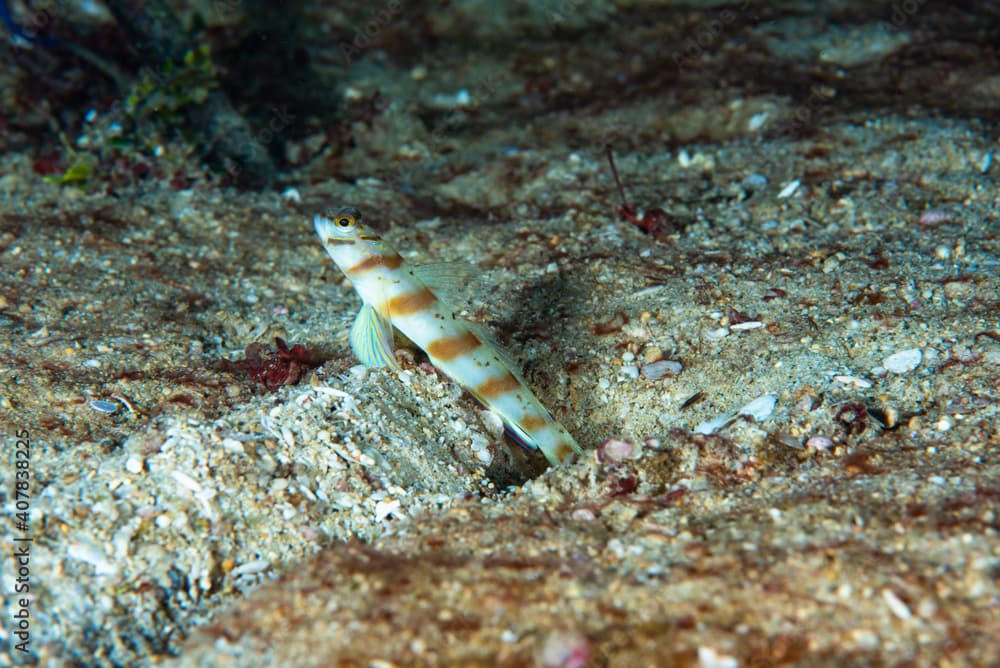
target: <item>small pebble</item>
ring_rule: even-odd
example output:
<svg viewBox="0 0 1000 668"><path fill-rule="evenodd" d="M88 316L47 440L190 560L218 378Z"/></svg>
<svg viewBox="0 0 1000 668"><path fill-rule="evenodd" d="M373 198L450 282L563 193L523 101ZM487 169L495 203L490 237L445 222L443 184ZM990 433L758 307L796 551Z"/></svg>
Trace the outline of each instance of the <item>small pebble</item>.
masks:
<svg viewBox="0 0 1000 668"><path fill-rule="evenodd" d="M911 371L917 368L920 364L922 360L922 353L920 349L916 348L897 352L887 357L883 362L883 366L887 371L898 374L903 374Z"/></svg>
<svg viewBox="0 0 1000 668"><path fill-rule="evenodd" d="M221 445L224 450L231 453L239 454L243 454L245 450L241 442L232 438L222 438Z"/></svg>
<svg viewBox="0 0 1000 668"><path fill-rule="evenodd" d="M806 442L806 448L821 452L831 449L833 446L833 442L830 438L821 436L812 436Z"/></svg>
<svg viewBox="0 0 1000 668"><path fill-rule="evenodd" d="M492 411L488 410L484 410L480 412L480 414L483 423L488 433L495 438L499 438L503 435L505 428L502 420L499 415Z"/></svg>
<svg viewBox="0 0 1000 668"><path fill-rule="evenodd" d="M143 468L143 461L135 455L130 455L125 463L125 467L126 471L132 474L138 474L142 472Z"/></svg>
<svg viewBox="0 0 1000 668"><path fill-rule="evenodd" d="M583 635L573 631L556 631L549 634L540 651L538 664L546 668L585 668L588 664L591 653L590 641Z"/></svg>
<svg viewBox="0 0 1000 668"><path fill-rule="evenodd" d="M474 451L474 455L479 462L483 463L488 465L492 463L493 459L493 455L491 451L487 448L483 448L478 450Z"/></svg>
<svg viewBox="0 0 1000 668"><path fill-rule="evenodd" d="M879 635L874 631L870 629L859 628L851 631L849 636L857 648L870 651L878 648L880 641Z"/></svg>
<svg viewBox="0 0 1000 668"><path fill-rule="evenodd" d="M713 648L703 646L698 648L698 663L701 668L739 668L739 661L734 657L722 654Z"/></svg>
<svg viewBox="0 0 1000 668"><path fill-rule="evenodd" d="M812 395L805 395L799 398L795 406L795 411L802 413L807 413L812 411L816 405L816 397Z"/></svg>
<svg viewBox="0 0 1000 668"><path fill-rule="evenodd" d="M742 187L748 190L758 190L767 185L768 179L763 175L756 173L752 173L742 179L741 184Z"/></svg>
<svg viewBox="0 0 1000 668"><path fill-rule="evenodd" d="M890 406L885 406L879 420L885 428L892 429L898 425L900 421L900 412L897 408Z"/></svg>
<svg viewBox="0 0 1000 668"><path fill-rule="evenodd" d="M953 424L952 420L946 416L940 417L935 424L935 429L940 432L944 432L948 431L952 428Z"/></svg>
<svg viewBox="0 0 1000 668"><path fill-rule="evenodd" d="M747 125L749 132L755 132L761 129L767 121L768 116L768 112L759 112L750 117Z"/></svg>
<svg viewBox="0 0 1000 668"><path fill-rule="evenodd" d="M972 160L977 166L982 174L986 174L989 170L993 161L993 152L986 151L978 160L974 158Z"/></svg>
<svg viewBox="0 0 1000 668"><path fill-rule="evenodd" d="M598 461L604 464L618 464L625 460L634 458L638 452L638 448L630 442L619 439L612 438L606 440L597 447L596 454Z"/></svg>
<svg viewBox="0 0 1000 668"><path fill-rule="evenodd" d="M949 222L950 222L951 218L948 212L940 209L929 209L922 214L918 220L918 224L925 226L934 226Z"/></svg>

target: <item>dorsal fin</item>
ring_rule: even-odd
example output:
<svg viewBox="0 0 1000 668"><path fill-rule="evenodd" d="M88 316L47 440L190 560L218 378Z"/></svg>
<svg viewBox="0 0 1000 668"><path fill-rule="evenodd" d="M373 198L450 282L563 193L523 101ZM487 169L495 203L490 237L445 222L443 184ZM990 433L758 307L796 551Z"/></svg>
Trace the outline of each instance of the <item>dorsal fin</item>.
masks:
<svg viewBox="0 0 1000 668"><path fill-rule="evenodd" d="M473 296L483 276L483 272L471 263L459 262L434 262L419 264L411 264L410 268L414 277L428 287L443 302L453 307L461 308L473 301Z"/></svg>

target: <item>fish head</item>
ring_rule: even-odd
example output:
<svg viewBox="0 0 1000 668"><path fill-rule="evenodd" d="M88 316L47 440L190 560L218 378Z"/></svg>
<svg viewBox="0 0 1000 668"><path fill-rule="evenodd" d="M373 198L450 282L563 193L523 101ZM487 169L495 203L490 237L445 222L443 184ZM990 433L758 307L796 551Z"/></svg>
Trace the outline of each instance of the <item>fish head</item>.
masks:
<svg viewBox="0 0 1000 668"><path fill-rule="evenodd" d="M324 214L318 214L314 216L314 227L323 242L327 243L331 240L350 240L357 240L360 234L366 231L362 221L362 215L358 209L351 207L345 207L338 210Z"/></svg>
<svg viewBox="0 0 1000 668"><path fill-rule="evenodd" d="M329 214L318 214L314 216L314 228L331 257L343 268L342 260L346 261L349 258L355 258L360 254L380 253L382 249L382 238L364 223L360 211L352 207L345 207Z"/></svg>

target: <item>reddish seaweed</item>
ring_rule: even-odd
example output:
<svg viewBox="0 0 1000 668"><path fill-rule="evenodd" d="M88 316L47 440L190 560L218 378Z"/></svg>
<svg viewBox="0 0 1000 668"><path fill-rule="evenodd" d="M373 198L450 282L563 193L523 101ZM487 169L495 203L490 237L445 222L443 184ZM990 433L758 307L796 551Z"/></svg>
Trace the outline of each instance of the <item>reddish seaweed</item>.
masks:
<svg viewBox="0 0 1000 668"><path fill-rule="evenodd" d="M275 337L275 349L258 343L250 344L245 350L245 359L227 363L227 370L247 372L253 382L262 384L270 391L275 391L285 385L295 385L307 371L321 365L306 348L300 344L294 344L289 348L286 342L280 337Z"/></svg>

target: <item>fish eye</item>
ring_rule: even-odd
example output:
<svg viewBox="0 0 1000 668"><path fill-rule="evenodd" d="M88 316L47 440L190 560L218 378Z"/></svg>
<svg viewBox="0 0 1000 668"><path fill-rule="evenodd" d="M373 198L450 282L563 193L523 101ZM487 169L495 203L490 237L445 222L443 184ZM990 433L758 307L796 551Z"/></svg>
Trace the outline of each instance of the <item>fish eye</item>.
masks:
<svg viewBox="0 0 1000 668"><path fill-rule="evenodd" d="M336 225L342 228L347 228L353 225L355 221L353 217L347 216L342 216L336 219Z"/></svg>

